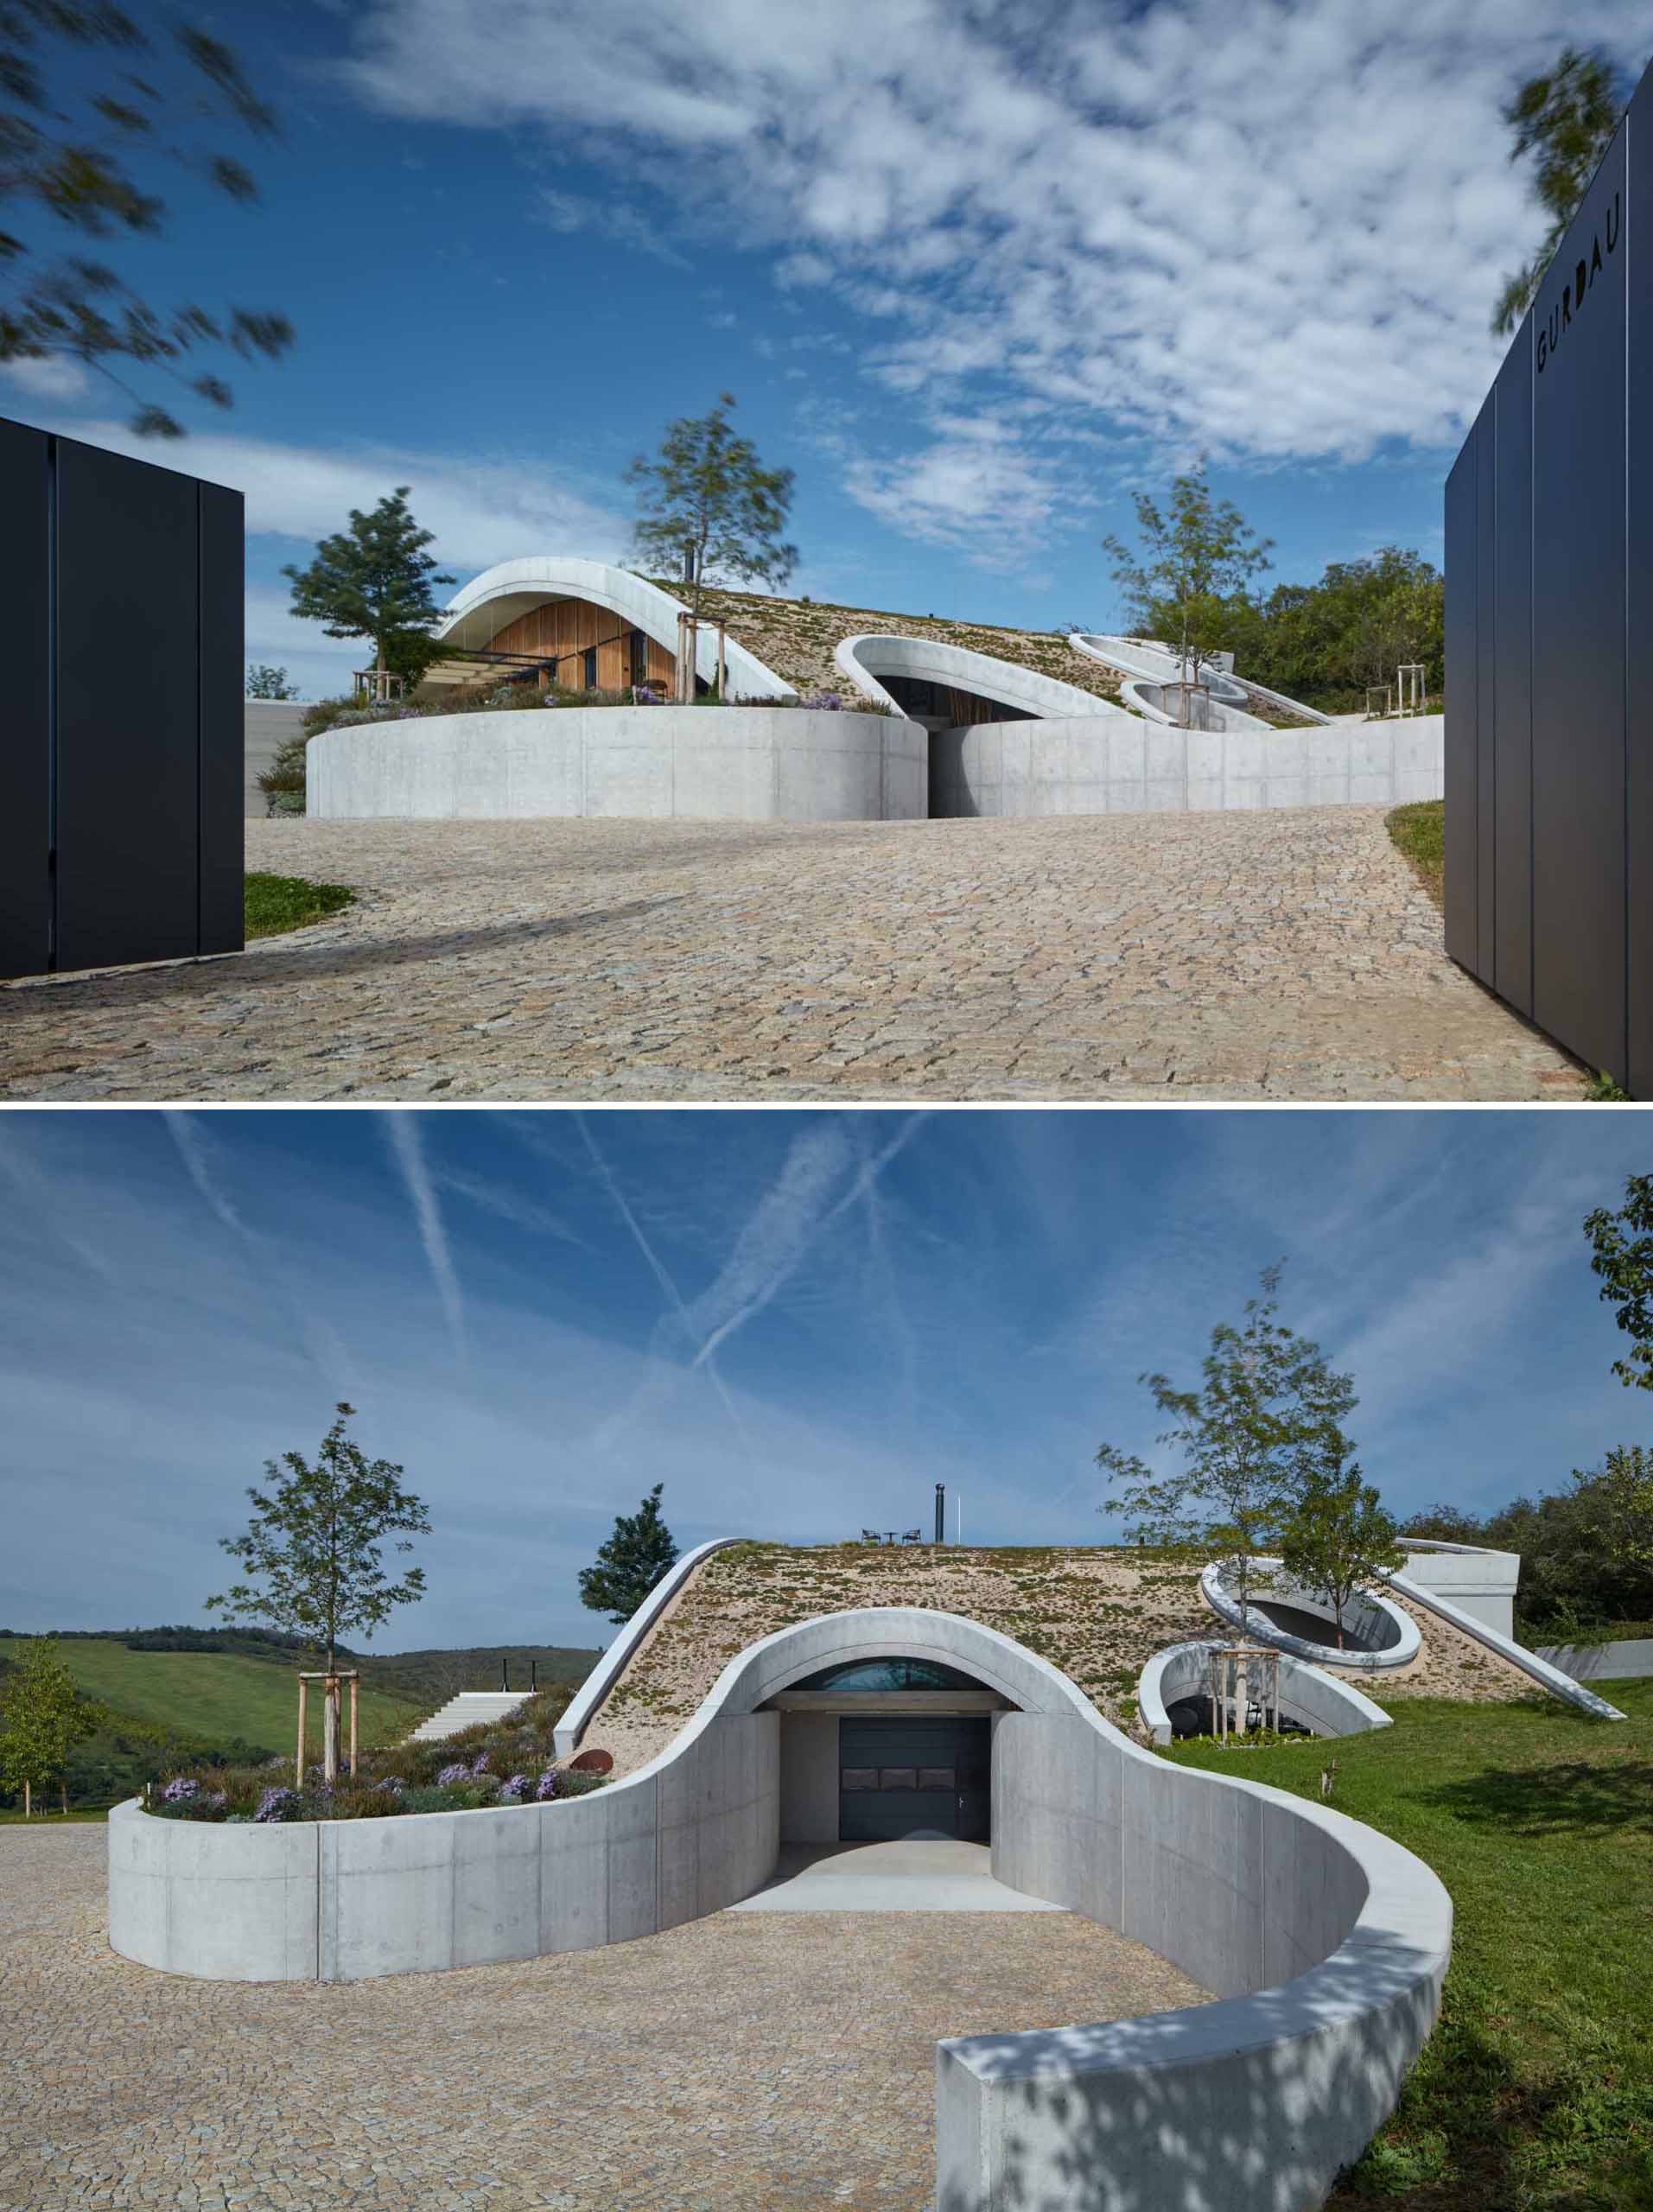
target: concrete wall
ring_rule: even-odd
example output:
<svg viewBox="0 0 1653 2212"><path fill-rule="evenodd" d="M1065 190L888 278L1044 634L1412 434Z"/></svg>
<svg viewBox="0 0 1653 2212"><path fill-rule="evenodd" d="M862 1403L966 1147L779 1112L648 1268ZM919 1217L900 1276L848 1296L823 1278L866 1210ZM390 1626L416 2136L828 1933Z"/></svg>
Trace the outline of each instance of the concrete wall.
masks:
<svg viewBox="0 0 1653 2212"><path fill-rule="evenodd" d="M938 2046L938 2204L942 2212L995 2212L1019 2202L1056 2212L1113 2212L1173 2202L1180 2212L1288 2212L1316 2203L1387 2114L1434 2018L1450 1949L1451 1905L1438 1879L1415 1858L1350 1819L1254 1783L1173 1767L1114 1730L1065 1675L1010 1639L963 1618L909 1606L828 1615L777 1632L732 1658L691 1723L652 1765L588 1798L556 1805L262 1830L161 1821L128 1803L110 1818L111 1940L124 1955L178 1972L337 1980L512 1959L641 1936L737 1901L766 1879L779 1853L779 1714L756 1708L820 1668L857 1656L927 1656L960 1668L1014 1702L993 1731L995 1877L1116 1928L1170 1958L1223 2001L1141 2020L954 2039Z"/></svg>
<svg viewBox="0 0 1653 2212"><path fill-rule="evenodd" d="M644 1637L700 1565L714 1554L741 1540L731 1537L708 1541L682 1554L654 1586L618 1633L569 1703L554 1730L554 1745L558 1757L568 1757L577 1749L594 1718Z"/></svg>
<svg viewBox="0 0 1653 2212"><path fill-rule="evenodd" d="M334 730L314 741L308 749L308 812L321 818L526 818L566 817L818 821L924 819L928 810L925 734L916 723L891 716L797 709L660 707L532 709L415 718Z"/></svg>
<svg viewBox="0 0 1653 2212"><path fill-rule="evenodd" d="M1358 1591L1345 1611L1346 1645L1338 1647L1335 1613L1325 1598L1307 1590L1284 1575L1277 1560L1261 1559L1254 1562L1253 1598L1269 1598L1326 1621L1326 1642L1312 1642L1281 1629L1252 1605L1244 1611L1229 1587L1222 1562L1214 1562L1202 1571L1199 1591L1207 1605L1231 1627L1258 1642L1317 1665L1368 1673L1404 1666L1417 1656L1422 1638L1415 1621L1377 1591Z"/></svg>
<svg viewBox="0 0 1653 2212"><path fill-rule="evenodd" d="M1601 1644L1537 1647L1535 1655L1577 1680L1647 1678L1653 1675L1653 1639L1629 1639Z"/></svg>
<svg viewBox="0 0 1653 2212"><path fill-rule="evenodd" d="M1442 796L1442 718L1267 731L1185 731L1110 714L977 726L936 734L931 781L935 801L947 814L1012 817L1252 809L1361 803L1392 804Z"/></svg>
<svg viewBox="0 0 1653 2212"><path fill-rule="evenodd" d="M1164 683L1181 681L1183 668L1179 656L1164 645L1098 633L1069 633L1068 645L1081 656L1101 662L1126 677ZM1266 702L1311 723L1327 725L1335 718L1235 673L1232 652L1216 653L1200 663L1201 681L1208 683L1215 698L1242 708L1249 701Z"/></svg>
<svg viewBox="0 0 1653 2212"><path fill-rule="evenodd" d="M1134 677L1121 683L1121 700L1137 708L1148 720L1157 724L1185 727L1202 732L1264 731L1271 726L1212 688L1194 688L1191 694L1179 681L1167 683Z"/></svg>
<svg viewBox="0 0 1653 2212"><path fill-rule="evenodd" d="M244 702L244 810L247 818L261 818L268 812L266 798L256 781L259 774L270 769L277 747L301 734L305 702L248 700Z"/></svg>
<svg viewBox="0 0 1653 2212"><path fill-rule="evenodd" d="M785 1712L780 1718L780 1841L784 1844L832 1843L839 1839L840 1813L839 1715L829 1713Z"/></svg>
<svg viewBox="0 0 1653 2212"><path fill-rule="evenodd" d="M109 1819L111 1944L145 1966L220 1980L342 1981L516 1960L635 1938L718 1910L751 1893L773 1872L779 1845L779 1715L710 1716L648 1768L586 1796L553 1803L342 1822L232 1827L160 1820L130 1801Z"/></svg>
<svg viewBox="0 0 1653 2212"><path fill-rule="evenodd" d="M1409 1555L1405 1572L1410 1582L1444 1595L1465 1612L1507 1637L1513 1637L1515 1601L1521 1563L1519 1554L1477 1547L1433 1541L1401 1539L1402 1547Z"/></svg>
<svg viewBox="0 0 1653 2212"><path fill-rule="evenodd" d="M1323 1669L1281 1652L1279 1660L1279 1704L1281 1715L1319 1737L1338 1737L1391 1726L1390 1717L1350 1684L1340 1682ZM1160 1745L1173 1740L1167 1707L1179 1700L1209 1695L1211 1642L1192 1642L1168 1648L1149 1660L1138 1680L1138 1713L1153 1742Z"/></svg>
<svg viewBox="0 0 1653 2212"><path fill-rule="evenodd" d="M995 1876L1116 1928L1168 1958L1225 2002L1131 2021L944 2041L938 2048L938 2212L995 2212L1024 2202L1045 2212L1307 2212L1383 2124L1436 2016L1450 1949L1451 1903L1434 1874L1400 1847L1332 1811L1243 1781L1178 1767L1141 1751L1103 1725L1052 1713L1006 1714L995 1735Z"/></svg>

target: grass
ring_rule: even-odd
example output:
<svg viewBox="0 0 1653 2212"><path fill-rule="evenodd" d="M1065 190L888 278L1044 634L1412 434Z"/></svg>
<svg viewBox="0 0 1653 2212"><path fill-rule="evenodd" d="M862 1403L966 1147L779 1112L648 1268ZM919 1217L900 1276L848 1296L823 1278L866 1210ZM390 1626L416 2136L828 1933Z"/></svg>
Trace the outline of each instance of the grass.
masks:
<svg viewBox="0 0 1653 2212"><path fill-rule="evenodd" d="M115 1712L143 1722L217 1744L238 1738L274 1751L290 1750L296 1732L296 1672L238 1655L192 1652L135 1652L117 1643L76 1638L61 1642L58 1649L81 1689ZM363 1685L360 1694L360 1730L363 1745L390 1743L405 1736L429 1709ZM321 1741L320 1700L313 1685L308 1731L318 1747Z"/></svg>
<svg viewBox="0 0 1653 2212"><path fill-rule="evenodd" d="M356 894L350 887L299 878L254 872L245 878L245 936L249 941L293 931L336 914L353 903Z"/></svg>
<svg viewBox="0 0 1653 2212"><path fill-rule="evenodd" d="M1442 2018L1407 2085L1396 2115L1329 2201L1340 2212L1377 2200L1410 2212L1653 2212L1653 1681L1615 1682L1605 1692L1629 1715L1626 1724L1602 1724L1553 1702L1479 1706L1434 1699L1395 1700L1392 1729L1356 1738L1225 1753L1207 1741L1174 1746L1165 1754L1182 1763L1237 1773L1315 1800L1329 1756L1338 1762L1334 1805L1408 1847L1438 1872L1454 1900L1454 1949Z"/></svg>
<svg viewBox="0 0 1653 2212"><path fill-rule="evenodd" d="M1386 827L1394 843L1410 863L1436 905L1442 906L1444 896L1444 799L1409 804L1394 809L1386 818Z"/></svg>
<svg viewBox="0 0 1653 2212"><path fill-rule="evenodd" d="M0 1825L39 1827L49 1821L59 1826L65 1824L65 1816L60 1810L53 1792L49 1790L37 1794L35 1808L32 1819L26 1821L20 1804L16 1809L0 1809ZM67 1823L106 1821L108 1808L89 1808L72 1806L67 1816Z"/></svg>

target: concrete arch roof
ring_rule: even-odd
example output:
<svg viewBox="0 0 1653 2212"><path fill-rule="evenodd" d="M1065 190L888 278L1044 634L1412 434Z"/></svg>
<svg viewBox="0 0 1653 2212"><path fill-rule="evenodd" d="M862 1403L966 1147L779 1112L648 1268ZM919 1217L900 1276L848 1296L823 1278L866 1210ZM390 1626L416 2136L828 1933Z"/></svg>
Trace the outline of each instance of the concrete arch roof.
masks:
<svg viewBox="0 0 1653 2212"><path fill-rule="evenodd" d="M576 598L603 607L675 654L678 641L677 618L683 603L627 570L603 563L571 556L541 555L499 563L475 577L455 594L436 633L442 639L474 649L485 648L512 620L550 600ZM732 638L726 640L730 695L746 699L795 696L793 687ZM697 639L696 673L704 682L714 682L718 672L715 633L703 625Z"/></svg>
<svg viewBox="0 0 1653 2212"><path fill-rule="evenodd" d="M1326 1670L1282 1651L1280 1655L1279 1705L1282 1714L1323 1738L1368 1732L1392 1725L1389 1715L1351 1684L1338 1681ZM1138 1713L1154 1745L1169 1744L1173 1733L1167 1707L1173 1702L1205 1694L1208 1686L1210 1654L1221 1646L1209 1641L1194 1641L1171 1646L1151 1657L1138 1677Z"/></svg>
<svg viewBox="0 0 1653 2212"><path fill-rule="evenodd" d="M841 672L869 696L902 715L906 711L884 687L881 677L905 677L935 683L976 694L1039 719L1122 715L1122 709L1086 690L1000 658L925 636L864 633L844 639L835 650L835 661Z"/></svg>
<svg viewBox="0 0 1653 2212"><path fill-rule="evenodd" d="M1326 1643L1313 1643L1282 1630L1254 1606L1244 1610L1224 1583L1224 1561L1214 1561L1201 1573L1200 1589L1206 1604L1226 1622L1249 1637L1313 1664L1350 1671L1371 1672L1404 1666L1417 1656L1422 1640L1416 1622L1391 1600L1370 1589L1357 1592L1347 1617L1352 1629L1378 1631L1387 1624L1393 1639L1381 1645L1338 1647L1333 1611L1323 1599L1282 1578L1278 1559L1260 1559L1253 1562L1261 1575L1258 1594L1276 1597L1297 1609L1326 1618L1329 1632Z"/></svg>

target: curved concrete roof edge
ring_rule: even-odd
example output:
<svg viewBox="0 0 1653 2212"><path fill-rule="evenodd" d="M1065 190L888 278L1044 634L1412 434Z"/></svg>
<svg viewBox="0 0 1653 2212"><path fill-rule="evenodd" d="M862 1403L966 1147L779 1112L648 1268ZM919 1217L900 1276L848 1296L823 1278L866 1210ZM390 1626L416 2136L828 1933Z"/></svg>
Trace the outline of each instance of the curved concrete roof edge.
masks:
<svg viewBox="0 0 1653 2212"><path fill-rule="evenodd" d="M1019 664L929 636L893 632L856 633L840 641L835 651L835 661L841 672L866 693L902 715L906 713L878 679L883 675L952 684L1041 720L1104 715L1135 720L1112 702Z"/></svg>
<svg viewBox="0 0 1653 2212"><path fill-rule="evenodd" d="M1223 1561L1214 1560L1201 1572L1199 1585L1202 1596L1214 1613L1244 1635L1315 1665L1367 1672L1385 1670L1408 1663L1421 1649L1421 1637L1417 1624L1404 1611L1376 1590L1363 1588L1356 1594L1386 1615L1396 1627L1396 1643L1385 1648L1360 1649L1313 1643L1282 1630L1254 1610L1248 1615L1221 1585ZM1277 1559L1260 1557L1252 1563L1262 1572L1277 1571L1281 1564Z"/></svg>
<svg viewBox="0 0 1653 2212"><path fill-rule="evenodd" d="M543 589L546 596L579 597L607 607L675 654L677 649L677 614L685 610L682 602L626 569L582 557L540 555L505 561L481 572L453 597L436 636L446 639L470 615L493 601ZM796 696L796 689L731 637L725 645L732 691L735 696ZM703 621L696 645L696 673L709 683L716 677L717 659L715 636Z"/></svg>
<svg viewBox="0 0 1653 2212"><path fill-rule="evenodd" d="M1311 1677L1322 1700L1346 1715L1351 1725L1345 1732L1358 1732L1393 1726L1390 1716L1352 1684L1340 1680L1325 1669L1282 1650L1280 1655L1282 1684L1288 1691L1293 1680ZM1167 1648L1149 1657L1138 1677L1137 1697L1138 1715L1156 1746L1171 1742L1173 1732L1164 1691L1164 1675L1177 1662L1192 1655L1206 1655L1221 1647L1213 1640L1191 1640Z"/></svg>

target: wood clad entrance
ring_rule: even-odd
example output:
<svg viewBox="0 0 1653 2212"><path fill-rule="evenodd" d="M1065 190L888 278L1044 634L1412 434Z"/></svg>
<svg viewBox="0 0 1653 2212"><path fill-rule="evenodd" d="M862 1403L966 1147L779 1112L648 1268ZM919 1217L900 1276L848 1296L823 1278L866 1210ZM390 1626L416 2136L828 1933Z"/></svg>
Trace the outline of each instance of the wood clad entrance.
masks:
<svg viewBox="0 0 1653 2212"><path fill-rule="evenodd" d="M839 1724L840 1840L883 1842L924 1831L978 1842L990 1840L990 1723L986 1718L902 1715L876 1718L842 1718Z"/></svg>

